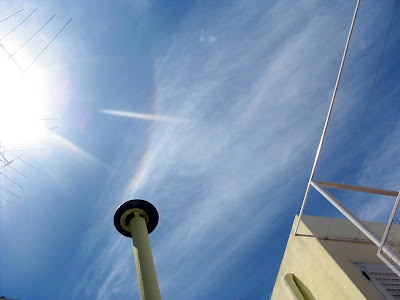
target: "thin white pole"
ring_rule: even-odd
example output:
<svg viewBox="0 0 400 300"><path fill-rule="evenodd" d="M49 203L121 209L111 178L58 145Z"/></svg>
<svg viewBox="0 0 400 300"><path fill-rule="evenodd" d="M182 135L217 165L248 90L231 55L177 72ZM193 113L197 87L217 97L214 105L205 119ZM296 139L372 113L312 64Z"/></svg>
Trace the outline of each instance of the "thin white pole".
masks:
<svg viewBox="0 0 400 300"><path fill-rule="evenodd" d="M135 261L138 280L139 289L141 300L161 300L161 295L158 282L150 244L148 236L148 231L145 219L139 215L132 218L129 224L133 240Z"/></svg>
<svg viewBox="0 0 400 300"><path fill-rule="evenodd" d="M343 68L345 61L352 34L359 7L361 0L358 0L355 9L353 17L347 39L341 63L334 90L332 96L331 101L325 123L320 140L317 150L311 173L303 200L298 219L294 232L296 236L297 231L305 206L307 198L309 193L311 180L312 180L315 172L321 150L324 140L326 133L327 128L330 118L337 92L341 77Z"/></svg>

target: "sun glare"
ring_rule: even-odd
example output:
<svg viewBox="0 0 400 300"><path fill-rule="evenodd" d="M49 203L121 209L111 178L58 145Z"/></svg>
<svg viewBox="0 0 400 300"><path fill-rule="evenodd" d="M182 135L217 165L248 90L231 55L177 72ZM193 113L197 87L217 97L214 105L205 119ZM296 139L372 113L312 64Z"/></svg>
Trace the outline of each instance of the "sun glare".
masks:
<svg viewBox="0 0 400 300"><path fill-rule="evenodd" d="M46 117L46 107L48 86L45 79L44 72L37 67L25 73L21 72L12 60L7 58L7 56L0 52L0 140L2 145L9 148L22 147L28 147L37 143L46 131L44 125L45 125L41 119Z"/></svg>

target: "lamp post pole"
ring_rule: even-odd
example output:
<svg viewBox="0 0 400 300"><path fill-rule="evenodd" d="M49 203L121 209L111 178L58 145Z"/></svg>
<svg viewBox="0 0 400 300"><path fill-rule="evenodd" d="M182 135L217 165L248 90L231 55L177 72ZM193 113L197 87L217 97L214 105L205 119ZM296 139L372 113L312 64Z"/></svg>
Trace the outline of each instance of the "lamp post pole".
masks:
<svg viewBox="0 0 400 300"><path fill-rule="evenodd" d="M157 225L158 221L158 213L155 207L150 203L144 200L136 199L125 202L118 208L114 216L114 224L117 230L123 235L128 237L132 237L133 241L136 269L141 300L161 300L161 296L159 287L148 234L152 232Z"/></svg>

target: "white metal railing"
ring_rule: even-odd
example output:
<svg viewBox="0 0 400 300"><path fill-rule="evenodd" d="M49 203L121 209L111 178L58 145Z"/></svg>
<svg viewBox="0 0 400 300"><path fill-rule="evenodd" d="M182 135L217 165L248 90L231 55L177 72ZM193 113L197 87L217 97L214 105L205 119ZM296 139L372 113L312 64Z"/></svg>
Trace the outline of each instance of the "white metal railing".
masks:
<svg viewBox="0 0 400 300"><path fill-rule="evenodd" d="M399 227L400 219L400 211L398 210L400 203L400 190L399 192L388 190L365 187L322 181L310 180L310 184L334 206L368 238L373 243L378 247L377 256L400 277L400 231ZM328 191L327 191L325 187L375 194L388 196L397 197L393 209L382 238L380 238L367 226L333 195ZM294 234L298 236L313 236L311 235L298 234L296 227ZM302 219L299 214L298 223Z"/></svg>

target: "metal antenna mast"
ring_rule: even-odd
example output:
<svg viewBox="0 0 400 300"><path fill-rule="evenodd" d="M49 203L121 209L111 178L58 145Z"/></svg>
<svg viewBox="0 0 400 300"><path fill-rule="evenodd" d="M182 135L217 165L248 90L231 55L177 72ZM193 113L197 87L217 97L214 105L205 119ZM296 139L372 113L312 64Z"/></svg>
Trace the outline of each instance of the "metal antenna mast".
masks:
<svg viewBox="0 0 400 300"><path fill-rule="evenodd" d="M0 136L0 202L5 201L11 204L13 199L21 197L20 193L23 188L18 179L22 177L27 177L21 168L24 165L33 169L33 166L21 157L25 154L18 154L19 151L23 151L27 152L31 151L44 150L40 148L28 149L18 149L20 150L8 149L1 141L2 136ZM49 40L45 46L41 48L38 54L34 55L35 58L30 62L23 66L18 58L17 54L21 55L20 50L29 47L29 45L37 36L56 16L56 13L39 26L29 38L24 41L18 46L14 50L10 50L9 45L7 45L8 39L22 30L31 20L37 9L35 8L19 21L17 21L15 25L0 36L0 47L5 53L8 59L24 74L30 69L43 53L50 45L62 32L72 20L67 21L57 33L52 37ZM24 11L24 9L20 9L14 13L0 20L0 24L5 24L16 20ZM49 126L53 124L46 124L46 127L50 130L57 128L57 126ZM40 119L40 121L58 120L53 118L54 119Z"/></svg>

